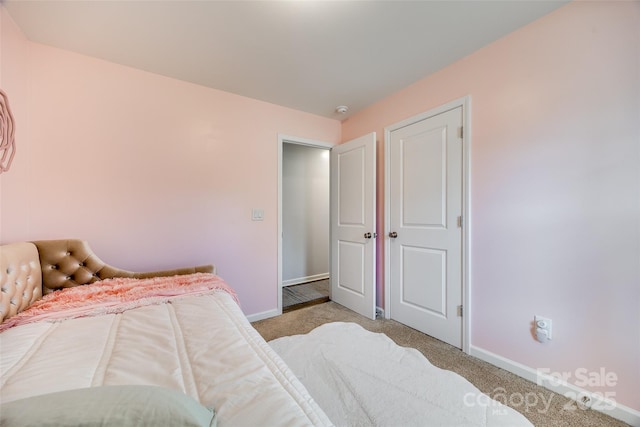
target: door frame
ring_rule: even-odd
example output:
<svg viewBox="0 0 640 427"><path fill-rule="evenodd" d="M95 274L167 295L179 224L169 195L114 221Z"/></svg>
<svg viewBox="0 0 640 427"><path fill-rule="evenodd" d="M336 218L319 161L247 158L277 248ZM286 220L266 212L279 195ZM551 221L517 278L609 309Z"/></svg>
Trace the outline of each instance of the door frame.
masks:
<svg viewBox="0 0 640 427"><path fill-rule="evenodd" d="M390 144L391 132L456 108L462 107L463 144L462 149L463 162L462 169L462 214L463 218L462 235L462 303L463 307L462 336L462 350L469 355L471 336L471 289L470 285L471 261L470 255L471 221L471 139L471 99L468 95L391 125L384 128L385 148L385 172L384 243L384 319L391 319L391 301L390 240L388 236L390 229Z"/></svg>
<svg viewBox="0 0 640 427"><path fill-rule="evenodd" d="M283 226L282 217L283 212L282 204L283 198L282 183L283 161L284 144L287 143L329 150L339 144L305 138L296 137L282 134L278 134L278 211L277 215L278 219L277 230L278 241L277 258L277 288L278 292L277 303L277 315L283 314L282 299L283 254Z"/></svg>

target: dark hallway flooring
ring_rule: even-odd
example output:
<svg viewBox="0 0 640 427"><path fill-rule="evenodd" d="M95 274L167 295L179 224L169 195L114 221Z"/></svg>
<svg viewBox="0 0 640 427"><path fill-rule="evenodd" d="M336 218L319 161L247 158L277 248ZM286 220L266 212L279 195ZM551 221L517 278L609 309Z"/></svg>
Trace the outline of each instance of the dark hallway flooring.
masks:
<svg viewBox="0 0 640 427"><path fill-rule="evenodd" d="M329 279L315 281L296 285L283 287L282 290L283 312L287 312L329 301Z"/></svg>

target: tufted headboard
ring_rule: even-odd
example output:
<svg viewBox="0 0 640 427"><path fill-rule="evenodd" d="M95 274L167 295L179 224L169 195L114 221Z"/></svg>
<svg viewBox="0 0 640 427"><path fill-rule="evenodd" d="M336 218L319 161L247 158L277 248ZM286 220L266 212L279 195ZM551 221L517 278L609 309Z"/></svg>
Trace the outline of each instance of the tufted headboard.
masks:
<svg viewBox="0 0 640 427"><path fill-rule="evenodd" d="M33 243L25 242L20 242L0 246L0 322L22 311L42 297L42 276L37 248Z"/></svg>
<svg viewBox="0 0 640 427"><path fill-rule="evenodd" d="M144 278L190 274L199 272L215 273L214 265L208 265L142 273L133 272L112 267L101 260L91 249L86 241L74 239L48 240L14 243L0 246L0 322L20 312L39 299L44 295L60 289L93 283L103 279L119 277Z"/></svg>

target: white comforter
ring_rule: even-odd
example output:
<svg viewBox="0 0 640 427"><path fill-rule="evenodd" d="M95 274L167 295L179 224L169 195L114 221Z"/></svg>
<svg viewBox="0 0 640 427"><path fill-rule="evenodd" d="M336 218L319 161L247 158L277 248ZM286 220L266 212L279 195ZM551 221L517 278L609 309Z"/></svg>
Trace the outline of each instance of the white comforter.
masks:
<svg viewBox="0 0 640 427"><path fill-rule="evenodd" d="M168 303L141 307L121 313L67 320L57 323L41 322L14 327L0 334L0 401L7 402L31 396L65 390L104 385L141 384L163 386L183 391L205 405L215 408L220 426L285 426L331 425L330 421L292 372L249 324L237 305L226 292L215 291L205 295L178 297Z"/></svg>
<svg viewBox="0 0 640 427"><path fill-rule="evenodd" d="M491 399L465 379L456 373L435 367L418 350L398 346L384 334L372 333L353 323L334 322L322 325L305 335L282 337L269 342L307 388L313 397L337 426L381 426L512 427L532 427L531 423L522 415L513 409Z"/></svg>

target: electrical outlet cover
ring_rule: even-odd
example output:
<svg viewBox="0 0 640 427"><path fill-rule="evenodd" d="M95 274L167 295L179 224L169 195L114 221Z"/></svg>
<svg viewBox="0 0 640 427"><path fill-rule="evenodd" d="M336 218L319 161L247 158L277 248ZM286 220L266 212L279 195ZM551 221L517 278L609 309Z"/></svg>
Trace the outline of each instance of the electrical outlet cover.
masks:
<svg viewBox="0 0 640 427"><path fill-rule="evenodd" d="M534 315L534 322L536 329L542 329L546 331L546 338L545 342L552 339L552 320L548 318L536 315L535 317Z"/></svg>

